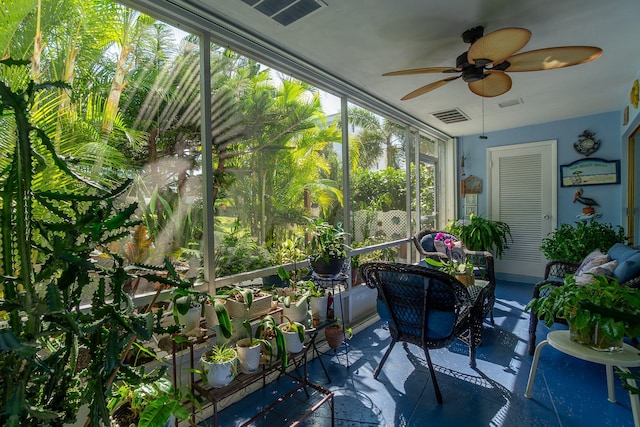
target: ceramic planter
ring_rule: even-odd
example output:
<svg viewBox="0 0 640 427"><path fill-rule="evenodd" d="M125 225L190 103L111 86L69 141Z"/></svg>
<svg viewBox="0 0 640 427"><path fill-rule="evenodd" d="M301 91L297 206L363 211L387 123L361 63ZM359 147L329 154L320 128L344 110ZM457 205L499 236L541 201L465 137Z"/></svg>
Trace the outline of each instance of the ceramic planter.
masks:
<svg viewBox="0 0 640 427"><path fill-rule="evenodd" d="M209 385L214 388L221 388L231 383L236 376L236 366L237 357L234 357L232 360L221 363L215 363L207 361L201 358L201 364L202 370L205 374Z"/></svg>
<svg viewBox="0 0 640 427"><path fill-rule="evenodd" d="M328 299L327 295L320 297L310 297L310 306L313 320L317 318L319 322L325 322L327 317Z"/></svg>
<svg viewBox="0 0 640 427"><path fill-rule="evenodd" d="M304 322L308 314L308 308L307 299L299 303L297 302L291 302L289 307L282 305L283 315L291 321L296 322Z"/></svg>
<svg viewBox="0 0 640 427"><path fill-rule="evenodd" d="M230 317L235 318L240 318L253 319L268 313L271 308L271 302L272 296L267 294L259 296L254 296L251 308L248 308L246 303L233 300L235 299L230 298L226 300L226 307Z"/></svg>
<svg viewBox="0 0 640 427"><path fill-rule="evenodd" d="M257 342L252 346L250 346L252 340L249 338L245 338L238 341L236 345L236 350L238 355L239 367L240 372L246 373L248 374L257 371L259 367L261 355L261 343Z"/></svg>
<svg viewBox="0 0 640 427"><path fill-rule="evenodd" d="M205 318L208 330L209 329L215 329L215 328L218 324L218 318L216 314L214 305L212 304L205 304Z"/></svg>
<svg viewBox="0 0 640 427"><path fill-rule="evenodd" d="M278 326L283 333L285 340L286 351L289 353L300 353L303 349L303 341L300 340L300 337L297 331L288 331L286 327L287 323ZM298 327L305 327L297 322Z"/></svg>
<svg viewBox="0 0 640 427"><path fill-rule="evenodd" d="M188 311L184 315L179 313L178 316L179 325L183 325L182 333L189 335L195 332L199 332L200 323L202 307L200 303L192 303L192 304Z"/></svg>

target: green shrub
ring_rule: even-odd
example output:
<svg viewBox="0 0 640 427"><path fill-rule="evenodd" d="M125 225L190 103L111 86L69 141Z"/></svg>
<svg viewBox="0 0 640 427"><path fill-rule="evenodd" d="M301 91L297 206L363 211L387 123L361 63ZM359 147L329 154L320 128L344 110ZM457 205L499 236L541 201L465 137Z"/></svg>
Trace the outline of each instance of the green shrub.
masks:
<svg viewBox="0 0 640 427"><path fill-rule="evenodd" d="M625 239L624 229L620 226L614 226L610 224L597 222L594 218L587 220L580 220L573 224L560 224L557 229L542 240L541 250L548 260L561 260L580 261L586 257L589 253L596 249L606 252L616 243L623 243Z"/></svg>

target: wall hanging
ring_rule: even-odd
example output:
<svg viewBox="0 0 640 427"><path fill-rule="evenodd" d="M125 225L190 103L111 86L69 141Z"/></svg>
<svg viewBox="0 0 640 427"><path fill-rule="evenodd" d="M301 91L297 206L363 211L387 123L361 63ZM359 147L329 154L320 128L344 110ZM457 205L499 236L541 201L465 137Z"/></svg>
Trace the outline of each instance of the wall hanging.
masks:
<svg viewBox="0 0 640 427"><path fill-rule="evenodd" d="M574 142L574 149L579 153L585 156L588 156L596 152L600 147L602 141L595 139L595 133L586 130L578 136L578 141Z"/></svg>
<svg viewBox="0 0 640 427"><path fill-rule="evenodd" d="M591 159L580 159L569 164L560 166L561 184L562 187L573 186L581 186L607 184L620 184L620 160L614 160L610 161L602 159L593 158Z"/></svg>

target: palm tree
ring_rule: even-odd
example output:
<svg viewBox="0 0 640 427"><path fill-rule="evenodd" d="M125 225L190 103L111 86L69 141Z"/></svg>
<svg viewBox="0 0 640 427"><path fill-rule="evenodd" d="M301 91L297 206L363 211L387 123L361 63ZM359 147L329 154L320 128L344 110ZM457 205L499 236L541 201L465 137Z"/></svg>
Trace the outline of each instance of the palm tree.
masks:
<svg viewBox="0 0 640 427"><path fill-rule="evenodd" d="M383 149L386 155L386 163L385 167L399 168L404 153L402 143L404 139L405 128L387 119L383 119L369 111L357 107L349 108L349 122L354 129L355 133L354 142L360 147L358 151L359 155L359 166L365 168L369 168L376 165L382 154Z"/></svg>

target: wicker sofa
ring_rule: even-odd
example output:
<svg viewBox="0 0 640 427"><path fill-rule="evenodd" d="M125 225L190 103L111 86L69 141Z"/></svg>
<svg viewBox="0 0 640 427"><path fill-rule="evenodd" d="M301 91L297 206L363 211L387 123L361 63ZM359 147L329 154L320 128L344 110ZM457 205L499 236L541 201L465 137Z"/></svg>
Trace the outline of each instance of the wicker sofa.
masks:
<svg viewBox="0 0 640 427"><path fill-rule="evenodd" d="M619 263L613 272L613 275L622 285L640 288L640 248L631 247L620 243L616 243L606 252L610 260L615 260ZM541 288L547 285L556 286L563 286L565 275L577 273L576 272L583 262L578 262L559 260L551 260L546 265L543 280L535 285L533 294L533 298L537 298L551 291L552 287L541 290ZM529 334L529 354L533 356L536 346L536 331L539 320L532 308L530 313ZM557 318L555 321L566 324L565 320Z"/></svg>

